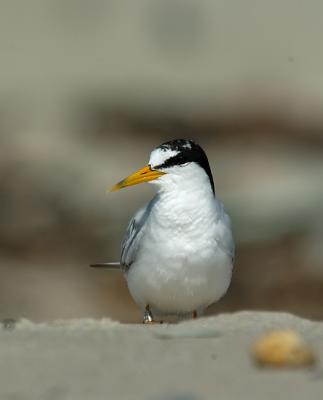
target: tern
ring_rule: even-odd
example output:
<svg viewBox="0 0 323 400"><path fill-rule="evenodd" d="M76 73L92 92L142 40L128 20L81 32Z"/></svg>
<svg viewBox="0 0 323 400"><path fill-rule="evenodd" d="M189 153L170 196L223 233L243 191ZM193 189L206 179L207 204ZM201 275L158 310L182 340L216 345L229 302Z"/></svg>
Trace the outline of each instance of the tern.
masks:
<svg viewBox="0 0 323 400"><path fill-rule="evenodd" d="M203 149L195 141L184 139L176 139L162 144L152 151L148 164L112 187L109 191L116 191L123 188L145 182L155 184L158 188L157 193L148 204L139 209L130 221L121 246L121 258L120 263L93 264L94 267L120 267L127 282L130 293L143 313L143 323L153 323L160 319L174 316L178 319L196 317L202 314L206 308L217 301L226 293L231 281L234 257L234 241L231 229L230 219L216 193L213 178L208 159Z"/></svg>

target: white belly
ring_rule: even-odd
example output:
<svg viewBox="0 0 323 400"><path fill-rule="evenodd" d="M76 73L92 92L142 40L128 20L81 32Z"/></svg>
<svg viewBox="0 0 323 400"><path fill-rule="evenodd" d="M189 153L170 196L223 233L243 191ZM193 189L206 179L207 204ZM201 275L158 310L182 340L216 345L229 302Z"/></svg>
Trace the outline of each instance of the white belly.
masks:
<svg viewBox="0 0 323 400"><path fill-rule="evenodd" d="M168 240L165 246L159 246L159 252L152 246L150 250L144 247L138 256L137 261L132 264L127 276L129 291L138 305L143 309L149 305L154 315L188 314L196 310L201 311L224 295L227 290L231 280L232 268L232 259L217 246L215 242L203 243L198 247L198 243L194 243L195 250L178 242L172 244L172 240Z"/></svg>
<svg viewBox="0 0 323 400"><path fill-rule="evenodd" d="M198 166L198 171L175 184L174 190L160 192L144 225L144 233L141 238L135 258L126 274L129 290L137 304L143 309L149 305L154 315L186 314L203 309L216 301L225 294L231 281L232 267L233 245L229 219L223 210L221 203L215 198L209 185L208 178L204 171ZM204 175L197 175L200 169ZM188 184L187 188L177 187Z"/></svg>

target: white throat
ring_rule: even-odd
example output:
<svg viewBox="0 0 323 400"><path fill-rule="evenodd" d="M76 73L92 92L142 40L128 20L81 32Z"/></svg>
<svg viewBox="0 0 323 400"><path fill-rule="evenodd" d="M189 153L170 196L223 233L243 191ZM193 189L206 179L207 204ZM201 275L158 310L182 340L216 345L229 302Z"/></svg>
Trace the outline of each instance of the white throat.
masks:
<svg viewBox="0 0 323 400"><path fill-rule="evenodd" d="M204 169L194 163L192 163L183 167L179 166L172 167L172 171L164 175L157 180L150 182L159 186L158 195L159 200L156 205L158 214L163 214L162 218L157 218L164 223L170 223L172 226L186 222L190 223L198 218L201 224L201 219L207 221L208 218L216 217L217 209L217 202L211 186L209 178Z"/></svg>
<svg viewBox="0 0 323 400"><path fill-rule="evenodd" d="M214 196L212 189L210 180L204 169L195 163L191 163L183 166L173 166L169 172L166 170L166 174L162 176L156 180L149 182L158 186L159 186L159 193L163 193L174 192L179 196L185 193L186 195L193 194L203 194L207 196Z"/></svg>

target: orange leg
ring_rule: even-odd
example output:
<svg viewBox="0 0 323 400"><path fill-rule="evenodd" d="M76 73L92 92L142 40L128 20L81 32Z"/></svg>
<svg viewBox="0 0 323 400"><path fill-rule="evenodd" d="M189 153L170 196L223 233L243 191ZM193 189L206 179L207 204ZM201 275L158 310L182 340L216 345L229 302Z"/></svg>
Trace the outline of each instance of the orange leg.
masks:
<svg viewBox="0 0 323 400"><path fill-rule="evenodd" d="M155 321L151 312L150 307L149 305L146 305L145 310L143 321L143 324L161 324L164 322L162 321Z"/></svg>
<svg viewBox="0 0 323 400"><path fill-rule="evenodd" d="M193 311L192 317L193 319L197 319L198 317L197 311L195 311L197 310Z"/></svg>

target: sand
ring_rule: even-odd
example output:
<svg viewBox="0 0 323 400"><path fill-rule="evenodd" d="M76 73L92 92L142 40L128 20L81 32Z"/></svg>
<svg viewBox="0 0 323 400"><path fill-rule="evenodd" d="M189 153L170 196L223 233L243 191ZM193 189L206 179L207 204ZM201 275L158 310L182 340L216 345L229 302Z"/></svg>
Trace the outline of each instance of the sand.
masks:
<svg viewBox="0 0 323 400"><path fill-rule="evenodd" d="M123 324L107 319L98 320L84 319L39 323L23 320L13 324L9 322L0 330L0 400L71 400L122 399L143 400L256 399L307 399L323 399L323 371L319 361L314 368L288 369L268 369L257 366L250 355L250 346L261 333L280 328L291 328L299 332L312 347L319 358L323 359L323 322L308 321L286 313L240 312L184 322L176 325L162 325L148 326Z"/></svg>

